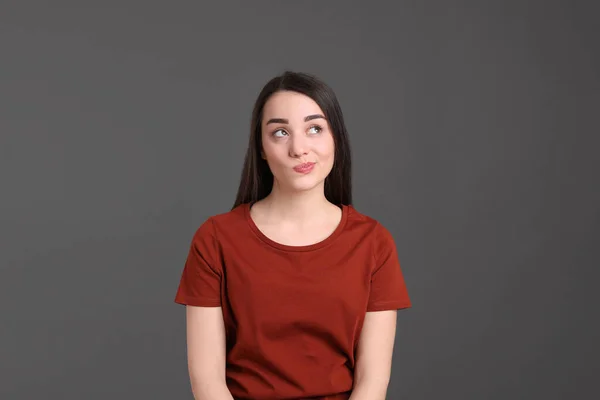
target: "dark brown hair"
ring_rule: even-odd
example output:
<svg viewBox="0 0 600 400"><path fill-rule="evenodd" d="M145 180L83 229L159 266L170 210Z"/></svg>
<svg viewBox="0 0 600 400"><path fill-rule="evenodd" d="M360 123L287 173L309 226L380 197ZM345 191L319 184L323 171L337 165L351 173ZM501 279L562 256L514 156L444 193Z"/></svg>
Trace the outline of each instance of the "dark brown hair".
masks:
<svg viewBox="0 0 600 400"><path fill-rule="evenodd" d="M322 81L313 75L299 72L286 71L268 81L259 94L253 108L249 140L237 195L232 209L244 203L252 203L262 199L268 195L272 189L274 177L266 161L261 157L262 143L261 126L262 122L264 105L271 95L279 91L293 91L306 95L316 102L324 113L332 132L334 140L334 163L331 171L325 180L324 190L326 198L332 203L338 205L352 205L351 178L351 158L350 145L340 105L332 89Z"/></svg>

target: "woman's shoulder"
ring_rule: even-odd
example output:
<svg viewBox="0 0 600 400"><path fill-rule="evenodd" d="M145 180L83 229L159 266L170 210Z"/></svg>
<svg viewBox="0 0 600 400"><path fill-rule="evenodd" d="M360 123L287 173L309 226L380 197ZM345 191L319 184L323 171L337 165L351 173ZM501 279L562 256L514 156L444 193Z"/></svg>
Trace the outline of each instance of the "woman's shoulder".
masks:
<svg viewBox="0 0 600 400"><path fill-rule="evenodd" d="M246 211L248 207L248 203L244 203L237 206L230 210L226 211L219 212L212 215L208 218L218 225L223 224L242 221L246 219Z"/></svg>
<svg viewBox="0 0 600 400"><path fill-rule="evenodd" d="M370 214L366 213L361 210L357 209L357 207L353 205L348 205L348 221L352 223L361 225L367 228L374 229L378 229L384 225L375 217Z"/></svg>
<svg viewBox="0 0 600 400"><path fill-rule="evenodd" d="M393 238L390 230L386 226L386 224L379 219L370 214L357 210L355 206L349 205L348 220L350 224L354 224L354 228L361 228L368 231L376 241L388 241Z"/></svg>
<svg viewBox="0 0 600 400"><path fill-rule="evenodd" d="M211 214L207 217L204 218L197 228L194 237L210 236L217 237L220 231L228 231L239 232L245 223L246 219L245 210L246 204L242 204L230 210Z"/></svg>

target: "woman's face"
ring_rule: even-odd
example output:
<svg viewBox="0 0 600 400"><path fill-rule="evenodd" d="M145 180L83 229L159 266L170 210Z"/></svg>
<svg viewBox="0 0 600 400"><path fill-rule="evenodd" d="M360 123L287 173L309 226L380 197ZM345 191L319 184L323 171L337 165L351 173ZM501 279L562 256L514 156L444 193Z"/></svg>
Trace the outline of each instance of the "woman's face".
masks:
<svg viewBox="0 0 600 400"><path fill-rule="evenodd" d="M293 91L281 91L273 94L267 101L263 109L263 119L261 123L262 132L263 156L266 160L277 184L287 190L308 190L323 184L325 179L332 169L334 160L334 140L333 135L321 109L310 97Z"/></svg>

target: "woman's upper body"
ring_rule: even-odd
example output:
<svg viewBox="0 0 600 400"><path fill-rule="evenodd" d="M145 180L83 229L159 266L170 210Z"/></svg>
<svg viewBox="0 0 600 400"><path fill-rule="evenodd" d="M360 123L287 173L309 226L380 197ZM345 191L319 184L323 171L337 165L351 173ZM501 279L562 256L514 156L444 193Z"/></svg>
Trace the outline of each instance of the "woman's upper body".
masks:
<svg viewBox="0 0 600 400"><path fill-rule="evenodd" d="M211 217L202 223L194 234L175 299L177 303L186 304L188 363L193 392L197 399L321 399L384 400L389 379L396 324L396 310L411 306L392 235L382 224L358 211L352 206L350 146L340 107L332 90L312 75L287 72L267 82L259 95L253 110L250 138L236 200L231 210Z"/></svg>
<svg viewBox="0 0 600 400"><path fill-rule="evenodd" d="M250 217L250 203L245 203L226 213L214 216L205 221L194 235L175 300L179 304L206 307L221 307L226 335L226 383L234 398L293 399L348 393L352 390L357 348L365 317L369 312L403 309L411 306L393 238L387 229L375 220L359 212L352 206L343 205L341 220L331 235L313 244L293 246L274 241L260 230Z"/></svg>

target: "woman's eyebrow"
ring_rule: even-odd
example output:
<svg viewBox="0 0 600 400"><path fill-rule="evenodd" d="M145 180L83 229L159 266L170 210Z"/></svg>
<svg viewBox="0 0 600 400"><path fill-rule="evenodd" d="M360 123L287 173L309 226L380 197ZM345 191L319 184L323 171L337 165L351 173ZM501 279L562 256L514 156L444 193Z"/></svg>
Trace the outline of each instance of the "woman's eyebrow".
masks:
<svg viewBox="0 0 600 400"><path fill-rule="evenodd" d="M304 121L307 122L314 119L318 119L320 118L325 119L325 117L323 115L319 114L312 114L314 115L310 115L306 117L305 117Z"/></svg>
<svg viewBox="0 0 600 400"><path fill-rule="evenodd" d="M279 123L288 124L289 120L288 119L280 118L272 118L267 121L266 125L273 123ZM305 122L307 122L314 119L318 119L320 118L325 119L324 115L318 114L314 114L312 115L306 116L304 119Z"/></svg>

